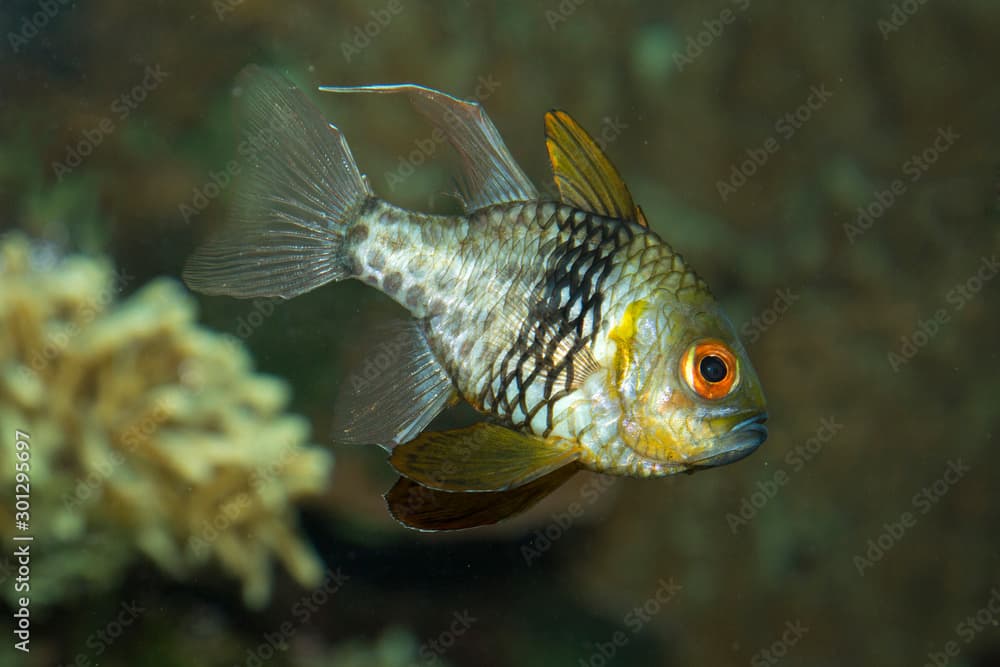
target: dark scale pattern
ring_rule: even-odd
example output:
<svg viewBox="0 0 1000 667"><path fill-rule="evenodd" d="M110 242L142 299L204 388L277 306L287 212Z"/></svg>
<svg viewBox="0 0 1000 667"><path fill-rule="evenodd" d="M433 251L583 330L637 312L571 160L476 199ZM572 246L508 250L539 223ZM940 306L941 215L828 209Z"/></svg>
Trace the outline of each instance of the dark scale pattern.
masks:
<svg viewBox="0 0 1000 667"><path fill-rule="evenodd" d="M492 382L488 383L479 401L486 409L519 425L530 423L540 409L547 409L544 436L552 430L554 403L572 391L588 369L579 367L588 356L584 351L596 336L601 324L604 282L612 267L616 252L630 243L636 233L631 224L599 217L560 206L556 216L559 232L555 246L546 258L547 267L535 290L534 301L511 346L495 369L500 381L497 389ZM541 381L541 398L529 404L529 387ZM513 401L509 395L512 384L516 389ZM513 419L518 407L521 414L519 419Z"/></svg>
<svg viewBox="0 0 1000 667"><path fill-rule="evenodd" d="M398 271L394 271L387 274L382 284L383 291L390 296L396 297L397 296L403 281L402 275Z"/></svg>
<svg viewBox="0 0 1000 667"><path fill-rule="evenodd" d="M434 216L410 212L381 201L365 221L369 233L358 233L351 244L358 278L383 290L422 321L430 347L464 399L509 425L548 435L557 421L556 402L574 390L597 365L590 351L619 292L651 287L655 277L671 274L671 252L661 241L635 224L604 218L555 203L515 202L490 207L467 216Z"/></svg>

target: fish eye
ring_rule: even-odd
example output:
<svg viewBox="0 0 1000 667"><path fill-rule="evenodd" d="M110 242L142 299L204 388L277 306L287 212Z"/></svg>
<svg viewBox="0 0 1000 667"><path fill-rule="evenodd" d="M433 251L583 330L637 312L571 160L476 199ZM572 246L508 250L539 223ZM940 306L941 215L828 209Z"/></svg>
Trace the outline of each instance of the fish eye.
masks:
<svg viewBox="0 0 1000 667"><path fill-rule="evenodd" d="M707 355L700 360L699 367L699 371L702 377L710 383L717 383L723 381L728 373L728 368L725 363L720 357L713 355Z"/></svg>
<svg viewBox="0 0 1000 667"><path fill-rule="evenodd" d="M702 398L713 400L722 398L730 394L736 386L739 378L739 368L735 355L724 342L716 339L699 340L691 345L681 359L681 375L690 388Z"/></svg>

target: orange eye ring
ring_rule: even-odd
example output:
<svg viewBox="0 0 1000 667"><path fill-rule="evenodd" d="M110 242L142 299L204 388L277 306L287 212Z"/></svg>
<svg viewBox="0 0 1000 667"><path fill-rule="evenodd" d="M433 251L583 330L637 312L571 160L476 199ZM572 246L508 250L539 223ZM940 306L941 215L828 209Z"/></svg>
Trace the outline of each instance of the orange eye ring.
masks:
<svg viewBox="0 0 1000 667"><path fill-rule="evenodd" d="M717 339L704 339L693 344L681 358L681 374L684 380L698 396L711 400L723 398L731 393L739 382L739 366L735 355L726 344Z"/></svg>

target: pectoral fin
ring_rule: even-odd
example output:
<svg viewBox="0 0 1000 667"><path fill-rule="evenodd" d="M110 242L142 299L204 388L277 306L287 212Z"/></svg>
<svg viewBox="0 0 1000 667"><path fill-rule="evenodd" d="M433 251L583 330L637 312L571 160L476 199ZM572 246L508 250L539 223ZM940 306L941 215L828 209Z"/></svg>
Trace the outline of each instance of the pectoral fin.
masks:
<svg viewBox="0 0 1000 667"><path fill-rule="evenodd" d="M560 448L551 440L524 434L493 424L477 424L470 427L443 432L425 432L412 441L396 447L390 457L390 462L400 474L426 487L443 491L502 491L522 486L578 459L579 450Z"/></svg>
<svg viewBox="0 0 1000 667"><path fill-rule="evenodd" d="M596 214L623 220L632 220L645 227L649 226L640 208L634 204L632 197L621 176L599 146L581 126L566 112L555 110L547 113L545 117L546 133L546 145L561 200L570 205Z"/></svg>
<svg viewBox="0 0 1000 667"><path fill-rule="evenodd" d="M526 511L565 483L580 467L575 463L571 463L519 487L505 491L489 492L447 492L430 489L404 477L400 477L396 483L385 495L390 514L398 521L408 527L425 531L457 530L494 524Z"/></svg>

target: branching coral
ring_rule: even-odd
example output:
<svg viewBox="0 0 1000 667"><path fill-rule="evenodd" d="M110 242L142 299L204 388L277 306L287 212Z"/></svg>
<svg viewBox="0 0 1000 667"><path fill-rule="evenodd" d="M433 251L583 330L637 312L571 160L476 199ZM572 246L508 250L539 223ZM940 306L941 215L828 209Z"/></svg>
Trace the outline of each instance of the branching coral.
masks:
<svg viewBox="0 0 1000 667"><path fill-rule="evenodd" d="M315 554L296 534L293 501L325 489L333 460L326 451L305 445L309 428L305 419L281 414L288 398L285 383L252 373L247 352L231 339L196 327L194 303L175 281L159 278L117 306L114 296L131 277L113 274L107 265L85 257L54 258L18 235L0 241L0 433L4 439L0 478L10 481L14 474L13 445L15 428L31 434L31 527L36 552L32 564L32 603L53 601L84 590L109 587L139 551L175 577L181 578L214 561L242 580L245 602L256 607L270 596L272 556L278 556L296 579L307 586L319 582L323 571ZM0 502L0 534L9 539L14 523L12 503Z"/></svg>

